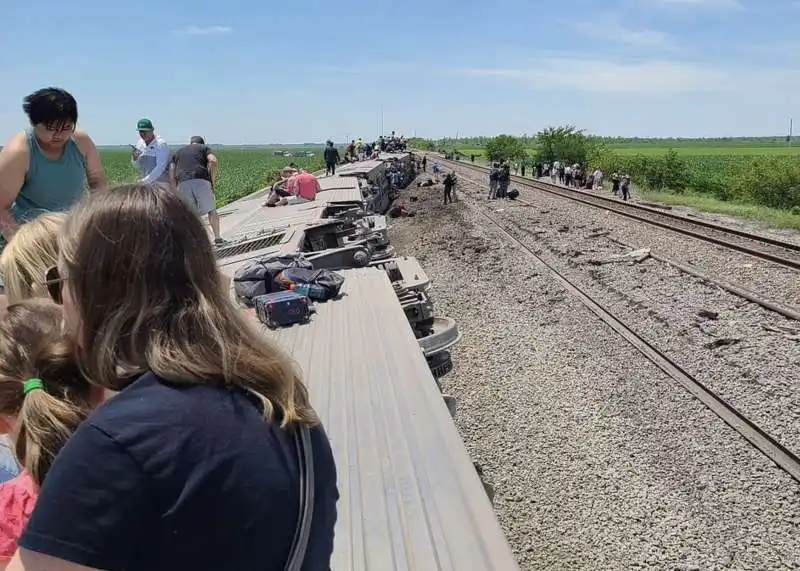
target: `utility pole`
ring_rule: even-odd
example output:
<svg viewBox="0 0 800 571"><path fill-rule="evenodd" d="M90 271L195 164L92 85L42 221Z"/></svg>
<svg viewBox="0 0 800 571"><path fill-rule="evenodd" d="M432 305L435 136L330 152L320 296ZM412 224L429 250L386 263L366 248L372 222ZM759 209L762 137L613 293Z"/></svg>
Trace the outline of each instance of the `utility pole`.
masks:
<svg viewBox="0 0 800 571"><path fill-rule="evenodd" d="M790 119L789 126L789 132L787 138L787 142L790 146L792 145L793 131L793 119Z"/></svg>

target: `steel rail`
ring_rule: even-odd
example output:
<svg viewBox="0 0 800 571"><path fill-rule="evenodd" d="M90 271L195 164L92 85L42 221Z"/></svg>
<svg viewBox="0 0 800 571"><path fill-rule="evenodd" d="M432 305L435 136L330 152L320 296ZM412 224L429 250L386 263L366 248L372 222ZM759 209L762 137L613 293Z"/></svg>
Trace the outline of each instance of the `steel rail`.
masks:
<svg viewBox="0 0 800 571"><path fill-rule="evenodd" d="M698 239L715 244L794 269L800 269L800 245L795 244L731 228L662 211L649 207L559 186L553 184L512 175L514 181L529 188L607 210L636 220L680 233ZM717 237L690 228L682 227L677 224L684 224L698 228L703 228L727 235L748 240L765 246L786 250L788 253L778 253L732 241L728 238ZM443 159L438 159L451 165L484 173L488 171L488 167ZM676 222L672 223L654 218L654 216Z"/></svg>
<svg viewBox="0 0 800 571"><path fill-rule="evenodd" d="M685 370L629 327L562 274L552 265L539 256L530 248L507 231L502 224L484 210L466 201L462 201L472 210L487 219L495 226L499 233L525 251L537 265L549 274L604 323L661 370L684 387L692 395L796 481L800 482L800 458L732 405Z"/></svg>

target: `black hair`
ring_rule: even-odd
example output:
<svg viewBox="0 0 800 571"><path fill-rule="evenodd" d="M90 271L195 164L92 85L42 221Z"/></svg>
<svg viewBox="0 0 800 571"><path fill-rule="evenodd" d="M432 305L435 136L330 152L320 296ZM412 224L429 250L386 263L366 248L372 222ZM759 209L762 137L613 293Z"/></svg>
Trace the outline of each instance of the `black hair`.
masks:
<svg viewBox="0 0 800 571"><path fill-rule="evenodd" d="M192 144L197 144L204 145L205 143L204 138L200 136L192 136L190 140L191 145Z"/></svg>
<svg viewBox="0 0 800 571"><path fill-rule="evenodd" d="M38 90L24 98L23 105L23 110L28 117L32 125L43 124L48 128L61 126L65 123L77 124L78 116L77 102L69 92L59 88L49 87Z"/></svg>

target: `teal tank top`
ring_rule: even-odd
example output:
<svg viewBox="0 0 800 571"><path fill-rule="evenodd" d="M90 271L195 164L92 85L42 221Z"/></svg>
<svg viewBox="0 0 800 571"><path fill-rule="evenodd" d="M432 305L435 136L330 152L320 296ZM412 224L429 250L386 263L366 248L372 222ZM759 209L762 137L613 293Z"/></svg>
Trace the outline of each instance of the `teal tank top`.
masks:
<svg viewBox="0 0 800 571"><path fill-rule="evenodd" d="M83 197L87 187L85 158L73 139L68 139L61 157L54 160L44 155L32 131L27 131L29 149L29 165L25 180L12 208L12 214L16 220L23 223L31 220L43 213L67 211Z"/></svg>

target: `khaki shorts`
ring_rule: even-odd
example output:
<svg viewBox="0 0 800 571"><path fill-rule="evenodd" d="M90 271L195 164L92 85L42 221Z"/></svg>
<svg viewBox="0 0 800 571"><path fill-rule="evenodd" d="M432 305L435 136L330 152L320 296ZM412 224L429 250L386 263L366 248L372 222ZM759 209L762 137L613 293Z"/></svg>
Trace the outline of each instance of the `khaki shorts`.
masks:
<svg viewBox="0 0 800 571"><path fill-rule="evenodd" d="M193 208L200 215L204 215L216 209L215 198L212 186L210 182L204 179L192 179L178 183L178 192L182 199Z"/></svg>

